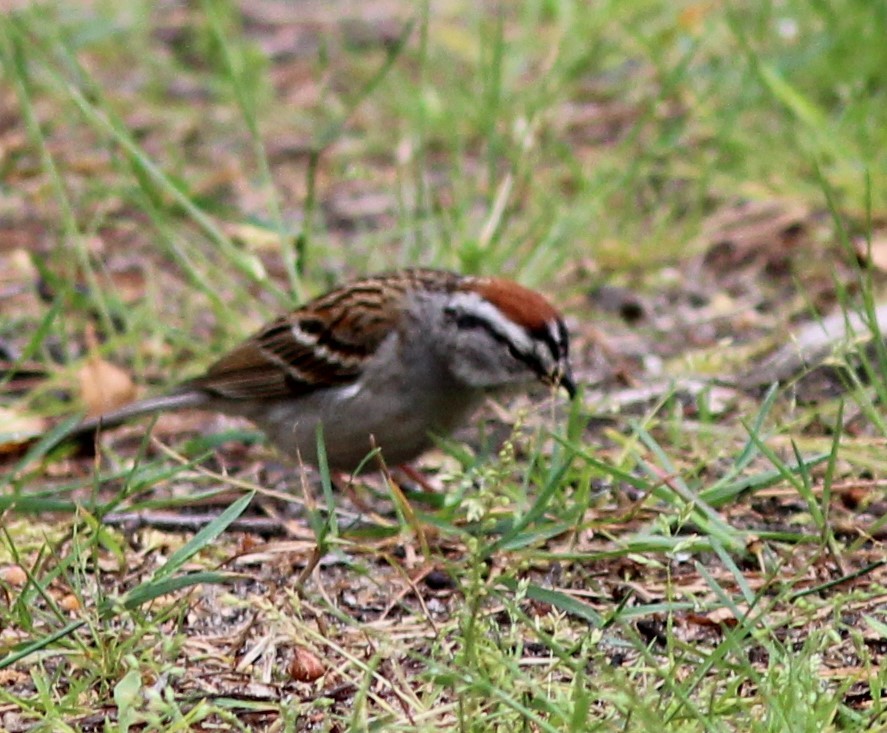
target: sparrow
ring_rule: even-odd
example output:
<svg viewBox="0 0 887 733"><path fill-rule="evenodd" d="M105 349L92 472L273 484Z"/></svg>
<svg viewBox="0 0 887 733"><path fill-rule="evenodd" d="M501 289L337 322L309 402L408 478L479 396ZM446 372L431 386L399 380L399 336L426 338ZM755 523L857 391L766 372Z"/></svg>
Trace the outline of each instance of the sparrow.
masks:
<svg viewBox="0 0 887 733"><path fill-rule="evenodd" d="M74 430L78 436L108 429L139 416L163 411L199 408L247 418L263 431L282 453L297 461L317 465L319 427L330 469L352 473L376 447L389 465L406 464L433 445L434 436L446 436L467 419L488 394L507 388L540 383L565 390L571 398L577 393L569 361L569 336L560 313L540 294L511 281L494 277L470 276L434 269L403 269L349 282L274 320L210 366L203 375L185 381L166 394L138 401L112 412L82 421Z"/></svg>

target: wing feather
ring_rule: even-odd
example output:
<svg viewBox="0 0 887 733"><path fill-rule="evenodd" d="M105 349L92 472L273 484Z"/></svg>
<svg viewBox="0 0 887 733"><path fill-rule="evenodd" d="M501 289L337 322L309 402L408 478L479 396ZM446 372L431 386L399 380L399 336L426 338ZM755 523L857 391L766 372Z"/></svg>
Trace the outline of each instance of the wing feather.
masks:
<svg viewBox="0 0 887 733"><path fill-rule="evenodd" d="M238 400L268 399L303 396L317 389L354 383L360 376L365 362L396 329L409 292L417 287L451 289L456 286L457 277L451 273L429 270L407 270L388 275L359 281L332 291L308 303L295 311L272 322L213 364L204 375L188 382L185 386L202 390L216 396Z"/></svg>

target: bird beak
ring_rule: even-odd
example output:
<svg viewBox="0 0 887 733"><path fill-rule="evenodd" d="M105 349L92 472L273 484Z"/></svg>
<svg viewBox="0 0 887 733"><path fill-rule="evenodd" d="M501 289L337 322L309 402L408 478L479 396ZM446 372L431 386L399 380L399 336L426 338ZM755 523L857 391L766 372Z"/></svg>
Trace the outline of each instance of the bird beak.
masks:
<svg viewBox="0 0 887 733"><path fill-rule="evenodd" d="M564 365L560 370L545 381L555 387L565 389L571 401L576 396L577 388L573 376L572 371L568 365Z"/></svg>
<svg viewBox="0 0 887 733"><path fill-rule="evenodd" d="M571 400L576 396L577 388L571 371L568 366L560 376L560 386L566 390L568 395Z"/></svg>

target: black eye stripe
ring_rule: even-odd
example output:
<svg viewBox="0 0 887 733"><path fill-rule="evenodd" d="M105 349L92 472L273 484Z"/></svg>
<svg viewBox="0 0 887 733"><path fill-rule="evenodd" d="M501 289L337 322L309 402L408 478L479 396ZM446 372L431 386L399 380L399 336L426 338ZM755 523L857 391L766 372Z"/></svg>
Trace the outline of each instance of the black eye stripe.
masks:
<svg viewBox="0 0 887 733"><path fill-rule="evenodd" d="M524 363L541 378L547 377L548 373L541 361L534 353L526 353L519 350L509 338L495 329L490 322L476 315L465 313L458 314L453 310L448 310L448 315L454 315L456 326L461 329L483 329L498 343L503 344L514 359ZM548 345L549 349L556 349L557 347L547 330L545 336L534 333L530 334L535 338L540 337ZM555 362L557 358L552 351Z"/></svg>
<svg viewBox="0 0 887 733"><path fill-rule="evenodd" d="M547 347L554 362L559 361L563 350L563 339L559 338L556 341L550 326L546 325L531 332L531 336L536 340L542 341ZM563 334L557 334L561 337Z"/></svg>
<svg viewBox="0 0 887 733"><path fill-rule="evenodd" d="M475 315L467 313L459 313L454 309L448 309L447 314L455 318L456 327L460 329L485 328L490 331L488 322L481 318Z"/></svg>
<svg viewBox="0 0 887 733"><path fill-rule="evenodd" d="M569 350L569 336L565 324L559 320L558 323L558 336L560 344L561 353L564 357L568 356Z"/></svg>

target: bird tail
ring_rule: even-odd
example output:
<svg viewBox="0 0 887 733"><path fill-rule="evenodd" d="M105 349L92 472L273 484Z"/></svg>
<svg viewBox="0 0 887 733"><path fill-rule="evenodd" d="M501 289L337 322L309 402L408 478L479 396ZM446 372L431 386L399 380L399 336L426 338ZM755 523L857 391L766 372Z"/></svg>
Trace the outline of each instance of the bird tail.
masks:
<svg viewBox="0 0 887 733"><path fill-rule="evenodd" d="M90 435L100 430L112 429L141 416L162 412L201 407L206 405L210 398L208 394L200 390L188 389L183 390L134 402L113 411L93 417L86 418L74 427L71 432L64 436L63 440L76 439Z"/></svg>

